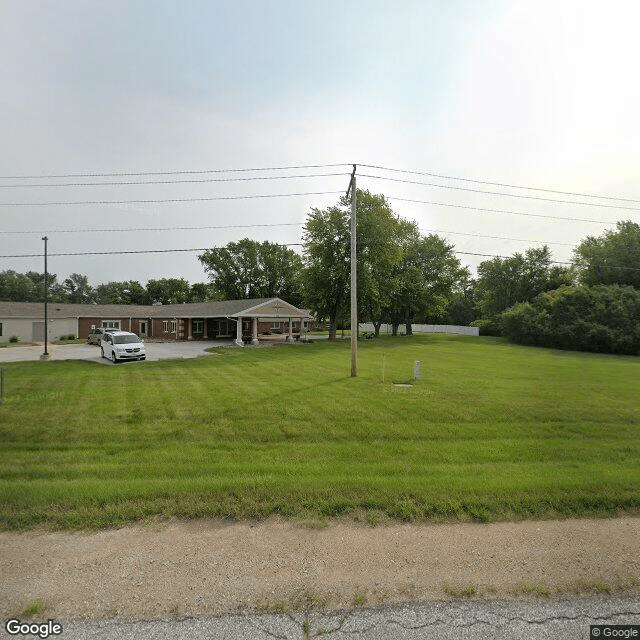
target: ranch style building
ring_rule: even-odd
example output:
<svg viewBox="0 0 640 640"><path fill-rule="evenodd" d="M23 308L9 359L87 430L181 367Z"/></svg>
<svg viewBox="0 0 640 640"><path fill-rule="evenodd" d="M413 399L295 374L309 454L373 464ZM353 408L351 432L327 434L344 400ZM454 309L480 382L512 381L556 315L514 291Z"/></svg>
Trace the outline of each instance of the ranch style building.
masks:
<svg viewBox="0 0 640 640"><path fill-rule="evenodd" d="M229 338L241 345L247 342L258 344L260 334L267 332L285 334L290 341L309 330L310 316L308 311L299 309L279 298L263 298L166 305L113 305L49 303L47 311L48 323L47 340L53 340L71 334L80 339L86 339L92 328L101 327L133 332L142 337L161 340L203 340ZM44 342L44 303L0 302L0 343L7 342L14 336L19 337L21 341L34 342Z"/></svg>

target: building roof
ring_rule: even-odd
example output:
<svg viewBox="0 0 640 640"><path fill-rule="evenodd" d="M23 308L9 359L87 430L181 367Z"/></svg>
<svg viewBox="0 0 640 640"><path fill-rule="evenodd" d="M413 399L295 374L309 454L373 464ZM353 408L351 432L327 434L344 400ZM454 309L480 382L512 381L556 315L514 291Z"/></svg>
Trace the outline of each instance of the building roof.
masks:
<svg viewBox="0 0 640 640"><path fill-rule="evenodd" d="M47 310L49 318L104 317L128 317L157 318L194 317L198 318L209 317L265 316L288 317L309 317L309 311L299 309L278 298L262 298L258 299L234 300L166 305L109 305L60 303L50 302ZM44 303L22 302L0 302L0 318L42 318L44 314Z"/></svg>

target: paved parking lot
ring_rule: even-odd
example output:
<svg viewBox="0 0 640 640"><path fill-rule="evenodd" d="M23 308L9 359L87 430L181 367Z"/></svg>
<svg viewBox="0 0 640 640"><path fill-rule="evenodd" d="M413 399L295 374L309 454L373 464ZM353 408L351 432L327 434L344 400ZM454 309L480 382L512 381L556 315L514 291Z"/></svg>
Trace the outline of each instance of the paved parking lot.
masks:
<svg viewBox="0 0 640 640"><path fill-rule="evenodd" d="M147 360L153 361L171 359L193 358L212 355L204 350L216 346L223 346L237 349L232 340L220 340L218 341L179 342L145 342ZM101 357L100 347L96 345L82 344L71 344L67 345L49 344L48 349L50 360L68 360L72 359L92 361L112 365L110 361ZM0 348L0 362L29 361L39 360L44 351L44 345L36 346L16 346Z"/></svg>

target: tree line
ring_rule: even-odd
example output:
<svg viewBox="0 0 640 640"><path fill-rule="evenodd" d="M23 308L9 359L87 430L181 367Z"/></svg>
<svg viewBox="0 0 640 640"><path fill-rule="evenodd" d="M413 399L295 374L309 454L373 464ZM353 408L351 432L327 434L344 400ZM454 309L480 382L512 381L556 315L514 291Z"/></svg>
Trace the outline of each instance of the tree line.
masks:
<svg viewBox="0 0 640 640"><path fill-rule="evenodd" d="M382 323L392 325L394 334L402 324L409 335L413 323L476 325L482 334L504 336L516 342L571 349L640 354L640 225L630 221L619 221L615 229L597 237L587 237L575 248L571 265L555 264L546 245L507 257L497 257L480 262L475 279L455 255L454 246L435 234L421 234L416 222L396 216L385 196L357 190L357 258L359 322L373 322L377 334ZM198 257L210 281L191 285L183 278L150 279L144 286L135 280L90 286L85 275L75 274L58 283L55 275L49 274L49 299L59 302L114 304L169 304L214 300L280 297L298 307L310 309L315 316L328 322L332 339L340 326L348 326L350 311L350 201L345 197L326 209L311 208L304 226L302 255L278 243L258 242L247 238L205 251ZM44 274L7 271L0 273L0 300L42 301Z"/></svg>
<svg viewBox="0 0 640 640"><path fill-rule="evenodd" d="M191 285L185 278L166 278L149 280L144 287L139 281L114 281L92 287L89 283L86 275L74 273L59 283L56 274L47 273L48 299L52 302L64 303L93 304L145 305L154 304L179 304L189 302L199 302L212 299L211 285L207 283L198 283ZM45 278L43 273L32 271L25 273L18 273L12 270L0 272L0 300L22 302L43 302Z"/></svg>

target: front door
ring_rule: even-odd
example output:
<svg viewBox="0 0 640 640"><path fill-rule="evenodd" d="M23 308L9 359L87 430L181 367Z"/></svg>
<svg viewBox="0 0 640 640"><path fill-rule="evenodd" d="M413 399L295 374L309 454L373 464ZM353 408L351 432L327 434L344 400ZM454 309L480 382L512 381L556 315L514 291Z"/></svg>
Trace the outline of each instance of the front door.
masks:
<svg viewBox="0 0 640 640"><path fill-rule="evenodd" d="M146 336L147 334L147 328L148 324L147 321L140 321L139 326L139 331L141 336Z"/></svg>

